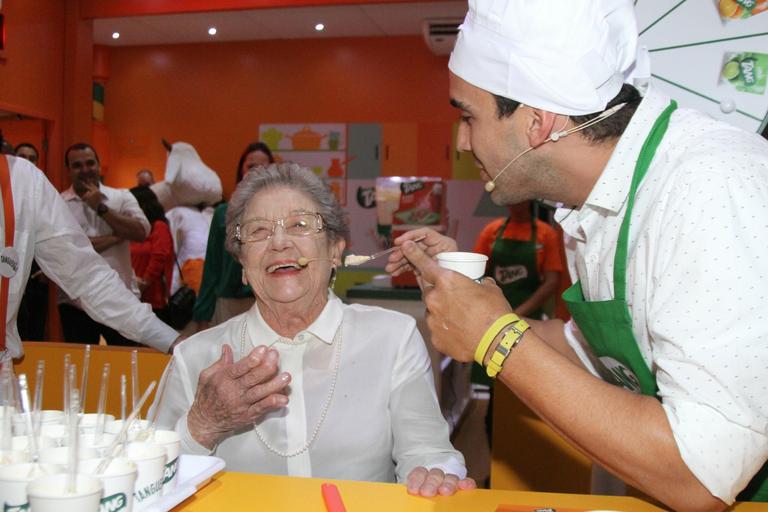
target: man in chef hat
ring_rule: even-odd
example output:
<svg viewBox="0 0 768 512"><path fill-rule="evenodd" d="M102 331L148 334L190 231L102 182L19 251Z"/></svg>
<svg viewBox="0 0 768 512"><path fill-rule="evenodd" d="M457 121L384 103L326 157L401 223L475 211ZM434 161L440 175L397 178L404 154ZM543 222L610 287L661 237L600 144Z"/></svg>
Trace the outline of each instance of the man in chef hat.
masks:
<svg viewBox="0 0 768 512"><path fill-rule="evenodd" d="M456 146L473 152L493 201L503 205L539 198L563 205L555 215L566 234L573 286L563 295L573 316L569 322L520 320L491 279L478 283L437 265L431 255L456 248L455 242L432 231L412 230L394 242L403 248L391 256L387 269L395 274L412 267L421 275L432 341L440 351L462 361L478 361L567 440L618 477L677 510L721 510L736 499L768 502L768 400L765 395L768 371L768 256L768 143L761 138L681 107L650 85L642 99L635 86L648 77L647 58L637 58L637 26L630 0L472 1L449 62L451 103L462 111Z"/></svg>

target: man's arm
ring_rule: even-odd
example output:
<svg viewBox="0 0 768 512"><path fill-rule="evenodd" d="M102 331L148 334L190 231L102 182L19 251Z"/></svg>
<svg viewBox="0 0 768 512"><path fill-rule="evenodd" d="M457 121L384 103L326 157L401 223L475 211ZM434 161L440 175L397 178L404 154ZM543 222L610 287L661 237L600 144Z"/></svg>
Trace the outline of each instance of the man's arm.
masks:
<svg viewBox="0 0 768 512"><path fill-rule="evenodd" d="M676 509L695 510L722 510L727 506L699 482L682 459L662 405L654 398L634 394L602 381L549 346L533 331L526 333L520 345L509 357L500 376L502 382L547 423L581 451L626 481ZM462 361L472 360L478 342L487 328L499 317L511 311L500 289L488 280L480 285L456 273L441 268L412 242L403 246L404 255L420 271L422 280L433 285L425 285L423 292L428 311L428 322L432 334L431 341L442 352ZM548 329L555 325L544 324L538 328Z"/></svg>
<svg viewBox="0 0 768 512"><path fill-rule="evenodd" d="M97 253L101 253L113 246L123 241L123 239L117 236L113 235L105 235L99 236L88 237L94 249Z"/></svg>
<svg viewBox="0 0 768 512"><path fill-rule="evenodd" d="M126 240L140 242L145 240L147 236L144 226L140 220L135 218L118 212L110 208L106 213L101 216L110 226L113 230L114 234L119 237Z"/></svg>
<svg viewBox="0 0 768 512"><path fill-rule="evenodd" d="M132 194L126 193L124 199L126 211L124 212L116 210L112 208L107 208L105 213L101 213L101 217L113 230L114 235L126 240L140 242L145 240L149 233L150 228L147 220ZM99 207L103 202L104 198L98 186L90 183L84 183L85 191L80 197L89 207L98 212Z"/></svg>

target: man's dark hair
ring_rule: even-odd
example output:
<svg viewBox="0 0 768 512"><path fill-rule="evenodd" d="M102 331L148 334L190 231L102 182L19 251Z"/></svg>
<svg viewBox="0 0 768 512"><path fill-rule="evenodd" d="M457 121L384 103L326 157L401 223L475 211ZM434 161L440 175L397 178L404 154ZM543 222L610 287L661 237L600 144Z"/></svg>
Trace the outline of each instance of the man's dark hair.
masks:
<svg viewBox="0 0 768 512"><path fill-rule="evenodd" d="M130 191L135 197L138 203L151 225L158 220L168 223L164 210L157 197L150 187L142 186L137 186L130 189Z"/></svg>
<svg viewBox="0 0 768 512"><path fill-rule="evenodd" d="M39 152L35 146L31 143L27 142L22 142L15 147L14 152L17 153L20 149L24 148L28 148L34 151L35 155L39 158Z"/></svg>
<svg viewBox="0 0 768 512"><path fill-rule="evenodd" d="M580 131L583 137L592 142L599 142L620 137L628 125L642 98L636 88L631 85L625 83L619 92L606 106L605 110L622 103L627 103L621 109L609 117ZM520 105L519 102L497 95L493 95L496 102L498 119L511 116ZM602 111L580 116L569 116L576 126L593 119L602 113Z"/></svg>
<svg viewBox="0 0 768 512"><path fill-rule="evenodd" d="M238 164L236 174L238 183L242 180L243 176L242 166L247 156L252 152L259 151L267 155L270 164L275 162L272 152L264 142L255 142L248 145L241 154Z"/></svg>
<svg viewBox="0 0 768 512"><path fill-rule="evenodd" d="M73 151L81 151L90 149L94 154L96 161L100 163L99 157L94 147L89 144L83 142L79 142L71 145L66 149L64 157L65 163L65 167L69 168L69 154Z"/></svg>

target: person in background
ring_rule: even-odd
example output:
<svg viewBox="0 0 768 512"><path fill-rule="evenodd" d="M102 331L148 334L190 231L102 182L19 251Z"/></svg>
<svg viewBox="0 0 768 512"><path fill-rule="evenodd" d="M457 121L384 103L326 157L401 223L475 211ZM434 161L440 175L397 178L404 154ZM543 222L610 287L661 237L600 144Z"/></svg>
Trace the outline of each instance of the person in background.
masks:
<svg viewBox="0 0 768 512"><path fill-rule="evenodd" d="M554 228L547 223L537 218L537 206L535 202L526 201L518 204L508 206L509 217L494 220L484 227L477 239L473 251L489 256L486 275L492 277L501 288L506 299L519 315L537 319L542 319L543 307L557 292L563 268L562 259L562 242Z"/></svg>
<svg viewBox="0 0 768 512"><path fill-rule="evenodd" d="M175 370L163 377L167 385L157 424L179 431L182 453L214 454L224 459L229 470L284 475L404 483L410 493L427 496L446 495L475 487L474 480L466 478L464 459L449 442L449 430L437 401L429 356L413 317L377 307L344 304L332 291L332 284L350 231L343 210L327 185L308 168L287 162L247 173L232 196L227 214L226 249L243 264L244 276L257 296L251 309L185 341L175 352Z"/></svg>
<svg viewBox="0 0 768 512"><path fill-rule="evenodd" d="M538 204L530 201L520 203L508 206L509 216L492 221L484 227L477 239L473 251L489 256L485 274L494 279L502 290L506 299L519 315L535 319L542 319L543 306L554 297L559 288L560 278L563 271L562 254L562 241L553 227L538 218ZM489 386L490 394L485 426L490 445L492 439L493 405L493 382L479 364L473 363L472 368L472 382Z"/></svg>
<svg viewBox="0 0 768 512"><path fill-rule="evenodd" d="M38 166L39 157L39 153L36 147L32 144L28 142L24 142L19 144L15 148L15 155L18 157L23 158L28 160L36 166Z"/></svg>
<svg viewBox="0 0 768 512"><path fill-rule="evenodd" d="M148 169L141 169L136 175L137 182L137 186L149 187L155 183L155 179L153 173Z"/></svg>
<svg viewBox="0 0 768 512"><path fill-rule="evenodd" d="M202 281L194 309L193 318L198 324L198 330L202 330L228 319L249 309L253 302L253 293L249 285L243 282L242 267L225 249L227 204L221 203L214 212L208 237ZM236 173L236 179L238 184L247 172L262 166L274 163L272 152L264 142L255 142L248 145L240 156Z"/></svg>
<svg viewBox="0 0 768 512"><path fill-rule="evenodd" d="M130 190L150 223L151 229L149 236L142 242L130 242L131 261L141 295L141 301L150 304L155 314L162 320L167 321L166 313L174 262L173 242L170 229L162 207L153 191L148 186L137 186Z"/></svg>
<svg viewBox="0 0 768 512"><path fill-rule="evenodd" d="M182 284L189 286L199 295L201 286L207 245L213 213L213 207L202 204L195 207L183 206L177 206L166 212L174 242L174 248L178 265L174 265L173 277L171 287L171 294L175 293Z"/></svg>
<svg viewBox="0 0 768 512"><path fill-rule="evenodd" d="M539 198L564 205L554 215L570 239L566 248L574 284L563 294L573 319L528 323L517 315L492 280L477 283L438 265L430 256L456 245L432 230L412 230L395 241L400 248L386 266L393 273L412 266L421 276L432 341L440 352L461 361L477 360L573 446L615 475L674 510L721 511L737 500L768 502L768 320L768 275L766 271L768 200L768 140L687 108L681 108L649 81L648 56L639 46L634 4L631 0L554 1L534 4L526 0L503 0L494 2L471 1L449 61L450 102L462 112L456 148L474 153L492 200L501 206Z"/></svg>
<svg viewBox="0 0 768 512"><path fill-rule="evenodd" d="M0 154L11 155L15 155L15 151L13 145L3 137L2 131L0 129Z"/></svg>
<svg viewBox="0 0 768 512"><path fill-rule="evenodd" d="M34 259L33 260L29 278L20 305L17 320L19 334L22 340L29 340L42 341L46 339L45 328L48 316L48 297L49 281ZM20 158L24 158L38 167L39 155L37 148L32 143L24 142L15 146L15 155Z"/></svg>
<svg viewBox="0 0 768 512"><path fill-rule="evenodd" d="M144 241L150 232L150 225L134 197L128 190L111 188L101 184L100 162L95 149L87 143L76 143L65 151L65 166L69 170L72 185L61 194L74 218L91 241L93 247L121 277L125 286L139 297L139 293L131 263L129 241ZM109 344L132 346L134 342L125 338L117 331L90 318L76 299L61 292L58 299L60 315L65 341L92 344L97 344L101 335Z"/></svg>
<svg viewBox="0 0 768 512"><path fill-rule="evenodd" d="M165 352L182 339L178 333L155 316L148 305L140 302L125 286L120 277L94 249L90 241L73 217L60 195L41 171L24 158L0 157L0 180L7 170L12 193L15 230L13 246L18 256L15 273L10 277L7 313L2 325L3 330L0 340L0 364L23 356L23 346L17 329L16 318L22 291L29 275L33 259L37 260L43 272L70 296L78 299L86 313L99 322L121 332L126 337ZM1 227L0 238L4 238L5 227ZM3 212L6 219L9 212Z"/></svg>

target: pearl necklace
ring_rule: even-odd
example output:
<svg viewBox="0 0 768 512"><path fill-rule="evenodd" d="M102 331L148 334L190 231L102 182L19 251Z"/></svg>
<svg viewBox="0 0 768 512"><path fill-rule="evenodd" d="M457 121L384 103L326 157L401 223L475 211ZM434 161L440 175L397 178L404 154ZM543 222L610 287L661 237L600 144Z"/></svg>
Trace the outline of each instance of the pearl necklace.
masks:
<svg viewBox="0 0 768 512"><path fill-rule="evenodd" d="M261 442L268 450L277 455L284 458L291 458L306 452L315 440L326 417L331 402L334 396L335 390L340 364L340 358L342 343L342 321L336 331L333 341L337 346L336 347L334 372L329 392L321 411L320 419L313 430L310 439L298 450L290 453L278 450L267 441L255 425L253 429L256 435ZM241 358L245 356L245 344L247 320L244 320L241 332L240 347Z"/></svg>

